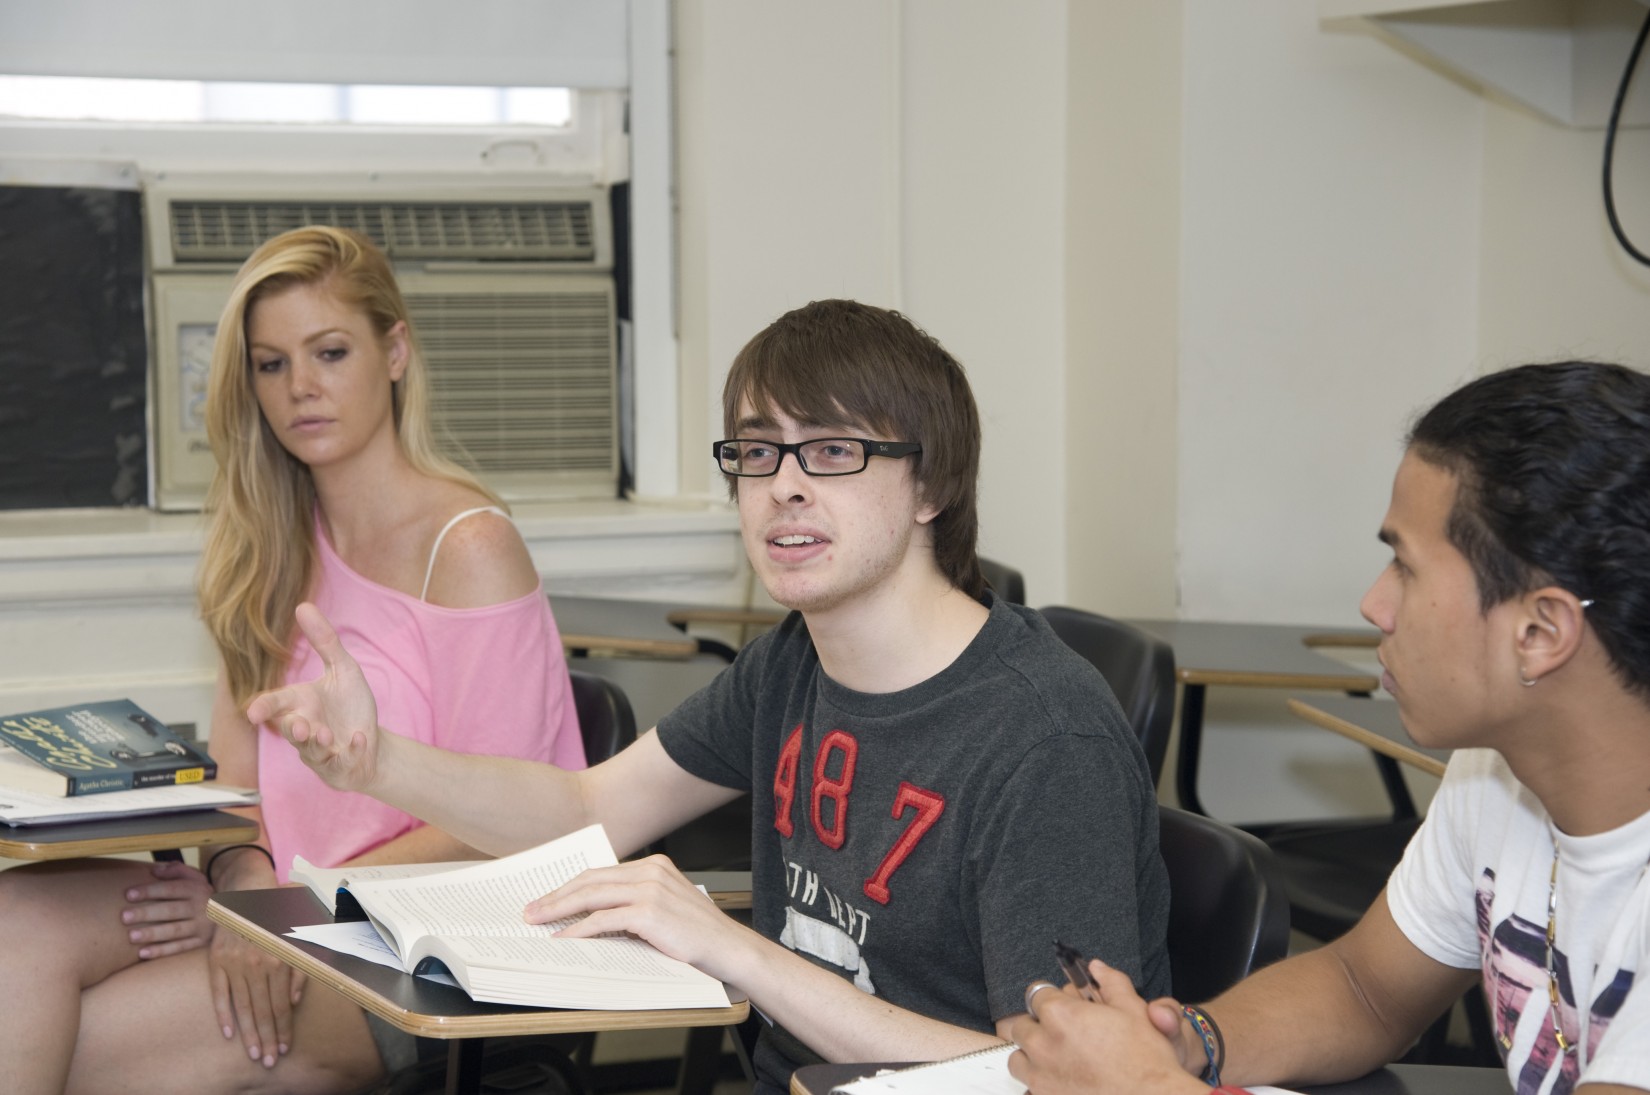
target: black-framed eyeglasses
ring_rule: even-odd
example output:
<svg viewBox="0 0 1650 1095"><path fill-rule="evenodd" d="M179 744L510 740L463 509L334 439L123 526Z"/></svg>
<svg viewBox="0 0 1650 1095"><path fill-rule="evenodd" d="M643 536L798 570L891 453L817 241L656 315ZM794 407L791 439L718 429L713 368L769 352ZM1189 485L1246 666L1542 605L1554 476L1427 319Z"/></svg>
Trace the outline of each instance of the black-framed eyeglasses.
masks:
<svg viewBox="0 0 1650 1095"><path fill-rule="evenodd" d="M811 476L838 476L855 474L864 471L871 456L898 458L922 452L921 446L915 443L882 441L859 438L820 438L798 443L788 443L759 439L727 439L714 442L713 455L723 473L743 477L767 477L777 474L784 455L791 452L804 472Z"/></svg>

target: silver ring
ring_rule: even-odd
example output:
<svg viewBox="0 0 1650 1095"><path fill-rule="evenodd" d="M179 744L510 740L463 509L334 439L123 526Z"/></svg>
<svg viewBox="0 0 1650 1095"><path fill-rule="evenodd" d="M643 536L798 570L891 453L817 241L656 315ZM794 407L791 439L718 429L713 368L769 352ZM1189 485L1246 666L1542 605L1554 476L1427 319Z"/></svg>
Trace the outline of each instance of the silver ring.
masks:
<svg viewBox="0 0 1650 1095"><path fill-rule="evenodd" d="M1024 999L1027 1013L1032 1017L1034 1021L1038 1019L1034 1004L1035 995L1039 992L1046 989L1056 989L1055 985L1045 980L1038 980L1027 986Z"/></svg>

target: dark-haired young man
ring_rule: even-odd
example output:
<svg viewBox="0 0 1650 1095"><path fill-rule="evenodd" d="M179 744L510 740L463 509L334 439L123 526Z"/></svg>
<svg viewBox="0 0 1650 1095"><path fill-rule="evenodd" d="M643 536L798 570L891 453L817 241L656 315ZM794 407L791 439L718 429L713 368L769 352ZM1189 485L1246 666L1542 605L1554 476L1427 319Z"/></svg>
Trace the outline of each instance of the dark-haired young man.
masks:
<svg viewBox="0 0 1650 1095"><path fill-rule="evenodd" d="M847 301L824 301L782 316L737 355L723 393L727 439L713 453L737 501L748 558L774 600L796 611L711 684L617 757L584 772L438 752L377 729L371 695L325 623L308 607L299 620L329 668L320 682L262 696L248 713L280 727L329 783L377 795L492 853L510 852L599 820L622 857L739 794L753 794L753 933L719 913L662 856L585 874L527 908L536 923L587 912L574 936L624 929L740 988L775 1025L758 1049L759 1091L781 1091L800 1060L933 1059L989 1045L1022 1008L1025 982L1054 972L1053 938L1104 956L1149 992L1166 991L1167 878L1158 855L1155 794L1137 743L1100 676L1062 645L1037 614L986 595L975 556L979 421L962 369L938 343L897 314Z"/></svg>
<svg viewBox="0 0 1650 1095"><path fill-rule="evenodd" d="M1171 999L1144 1003L1124 978L1098 967L1106 1001L1096 1006L1068 992L1039 994L1036 1015L1013 1024L1011 1070L1039 1094L1202 1091L1212 1062L1226 1083L1316 1083L1354 1077L1395 1058L1476 978L1481 978L1509 1075L1519 1095L1601 1095L1650 1090L1650 988L1636 983L1650 968L1650 480L1650 376L1592 362L1523 367L1485 376L1447 397L1421 418L1411 435L1380 533L1394 557L1362 601L1363 614L1380 628L1383 680L1417 742L1456 750L1428 816L1381 897L1356 927L1339 941L1260 972L1190 1015ZM1207 1046L1194 1021L1211 1022Z"/></svg>

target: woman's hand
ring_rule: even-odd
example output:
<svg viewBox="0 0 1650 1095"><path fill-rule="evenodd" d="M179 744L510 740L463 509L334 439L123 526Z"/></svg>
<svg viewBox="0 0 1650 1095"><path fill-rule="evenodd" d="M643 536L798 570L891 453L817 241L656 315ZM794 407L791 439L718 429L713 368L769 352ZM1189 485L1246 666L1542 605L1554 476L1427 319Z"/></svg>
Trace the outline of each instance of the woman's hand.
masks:
<svg viewBox="0 0 1650 1095"><path fill-rule="evenodd" d="M231 1040L238 1032L250 1058L271 1069L291 1048L294 1010L300 1000L307 977L233 932L224 931L214 936L209 963L214 1008L224 1037Z"/></svg>
<svg viewBox="0 0 1650 1095"><path fill-rule="evenodd" d="M120 915L130 942L138 946L138 958L146 960L168 956L205 946L214 937L214 925L206 916L206 905L213 892L212 886L201 872L181 862L163 861L152 865L151 873L155 881L129 887L124 893L128 904Z"/></svg>
<svg viewBox="0 0 1650 1095"><path fill-rule="evenodd" d="M1193 1077L1179 1045L1180 1015L1177 1003L1166 998L1147 1003L1137 995L1127 975L1091 960L1090 971L1101 999L1095 1003L1083 999L1071 984L1057 992L1038 992L1033 1015L1024 1015L1012 1023L1008 1035L1020 1048L1009 1059L1010 1074L1039 1095L1105 1095L1109 1093L1207 1093L1209 1087Z"/></svg>
<svg viewBox="0 0 1650 1095"><path fill-rule="evenodd" d="M377 773L379 733L375 700L358 665L341 644L334 629L315 606L307 603L297 606L296 621L326 667L319 679L267 692L253 698L245 713L252 724L269 723L297 748L303 761L333 788L349 791L369 791Z"/></svg>

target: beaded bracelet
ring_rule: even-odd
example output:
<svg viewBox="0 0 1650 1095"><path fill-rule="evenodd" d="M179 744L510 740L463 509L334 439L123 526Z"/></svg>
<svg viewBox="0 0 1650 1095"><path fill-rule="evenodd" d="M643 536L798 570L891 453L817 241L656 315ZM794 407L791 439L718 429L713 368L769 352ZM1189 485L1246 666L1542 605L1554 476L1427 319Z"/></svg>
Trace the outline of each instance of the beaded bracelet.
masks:
<svg viewBox="0 0 1650 1095"><path fill-rule="evenodd" d="M243 843L230 845L217 850L207 859L203 872L208 882L216 889L216 883L213 876L213 869L221 857L228 852L240 849L252 849L257 851L269 860L271 867L275 868L275 862L271 851L261 845L253 843Z"/></svg>
<svg viewBox="0 0 1650 1095"><path fill-rule="evenodd" d="M1200 1077L1215 1088L1220 1089L1220 1071L1224 1064L1225 1050L1222 1033L1212 1019L1202 1008L1186 1004L1181 1010L1201 1039L1207 1058L1207 1067Z"/></svg>

